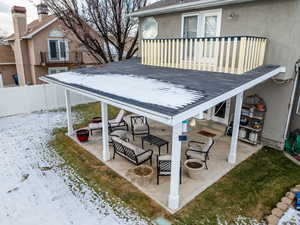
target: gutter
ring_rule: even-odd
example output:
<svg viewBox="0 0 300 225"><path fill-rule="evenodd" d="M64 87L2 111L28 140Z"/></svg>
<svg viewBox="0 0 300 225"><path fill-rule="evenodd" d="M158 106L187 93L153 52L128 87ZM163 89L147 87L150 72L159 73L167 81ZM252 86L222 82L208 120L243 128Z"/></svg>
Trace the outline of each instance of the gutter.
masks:
<svg viewBox="0 0 300 225"><path fill-rule="evenodd" d="M198 1L186 3L178 4L162 7L154 9L150 9L146 10L138 11L128 14L127 16L137 17L154 15L159 14L169 13L172 12L188 10L218 6L233 4L249 2L256 1L254 0L200 0Z"/></svg>

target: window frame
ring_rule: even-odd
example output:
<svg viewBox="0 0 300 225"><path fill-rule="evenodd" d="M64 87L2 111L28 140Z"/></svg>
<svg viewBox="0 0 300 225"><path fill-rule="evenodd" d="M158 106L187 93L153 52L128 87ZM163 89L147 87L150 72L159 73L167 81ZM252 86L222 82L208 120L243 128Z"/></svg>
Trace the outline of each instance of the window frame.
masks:
<svg viewBox="0 0 300 225"><path fill-rule="evenodd" d="M57 38L48 38L48 58L50 62L53 61L51 62L68 61L69 59L69 50L68 41L67 39ZM58 58L51 58L50 41L57 41L58 45ZM65 46L65 49L66 57L61 57L61 55L60 42L64 42Z"/></svg>
<svg viewBox="0 0 300 225"><path fill-rule="evenodd" d="M217 16L217 35L215 36L220 36L221 32L222 22L222 9L220 8L218 9L209 10L205 10L189 13L183 13L181 17L181 37L184 38L184 18L193 16L197 16L197 37L204 37L205 23L204 18L210 16Z"/></svg>
<svg viewBox="0 0 300 225"><path fill-rule="evenodd" d="M55 70L55 71L63 69L66 70L64 72L68 71L68 67L48 67L48 74L51 74L50 71L53 70L51 71Z"/></svg>

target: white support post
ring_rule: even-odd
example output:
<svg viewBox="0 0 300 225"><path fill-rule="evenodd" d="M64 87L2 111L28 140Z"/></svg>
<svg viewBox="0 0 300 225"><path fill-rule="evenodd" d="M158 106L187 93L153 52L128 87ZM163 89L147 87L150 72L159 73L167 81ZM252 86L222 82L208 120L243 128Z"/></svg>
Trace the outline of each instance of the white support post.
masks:
<svg viewBox="0 0 300 225"><path fill-rule="evenodd" d="M242 92L237 95L236 94L236 99L235 110L233 126L231 142L230 151L228 158L228 162L232 164L236 163L237 152L237 148L239 129L241 113L243 98L243 92Z"/></svg>
<svg viewBox="0 0 300 225"><path fill-rule="evenodd" d="M168 205L170 209L175 210L179 208L179 192L180 172L181 151L181 142L179 141L179 137L182 133L182 124L180 123L173 126L172 137L172 147L171 168L171 176L169 198Z"/></svg>
<svg viewBox="0 0 300 225"><path fill-rule="evenodd" d="M101 102L101 106L102 122L102 133L103 151L103 160L106 161L110 160L109 142L108 131L108 111L107 104L103 102Z"/></svg>
<svg viewBox="0 0 300 225"><path fill-rule="evenodd" d="M74 131L73 129L72 114L71 108L70 91L66 89L65 90L65 98L66 108L67 118L68 134L70 136L72 136Z"/></svg>

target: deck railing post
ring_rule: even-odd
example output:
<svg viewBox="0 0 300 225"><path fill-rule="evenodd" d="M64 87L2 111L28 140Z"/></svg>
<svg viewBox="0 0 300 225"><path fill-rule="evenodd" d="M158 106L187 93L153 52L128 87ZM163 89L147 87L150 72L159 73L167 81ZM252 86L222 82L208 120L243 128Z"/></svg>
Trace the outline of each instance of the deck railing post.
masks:
<svg viewBox="0 0 300 225"><path fill-rule="evenodd" d="M230 152L228 158L228 162L232 164L234 164L236 161L237 153L237 149L238 137L240 121L241 113L243 98L243 92L242 92L237 95L236 94L236 99L235 110L233 126L231 142L230 148Z"/></svg>
<svg viewBox="0 0 300 225"><path fill-rule="evenodd" d="M179 191L180 173L180 169L181 149L181 142L179 141L179 137L182 133L182 124L180 123L175 125L174 124L172 131L172 147L171 168L171 176L170 189L168 205L170 209L175 210L179 208Z"/></svg>
<svg viewBox="0 0 300 225"><path fill-rule="evenodd" d="M106 103L102 102L101 101L101 106L102 124L102 133L103 151L103 160L106 161L110 160L109 142L108 127L108 108Z"/></svg>

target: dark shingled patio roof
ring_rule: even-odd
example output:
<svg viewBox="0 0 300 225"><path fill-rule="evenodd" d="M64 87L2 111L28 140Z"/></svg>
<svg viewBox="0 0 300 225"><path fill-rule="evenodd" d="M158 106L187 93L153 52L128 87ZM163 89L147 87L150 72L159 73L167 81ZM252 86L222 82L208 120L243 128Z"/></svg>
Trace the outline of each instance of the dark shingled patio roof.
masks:
<svg viewBox="0 0 300 225"><path fill-rule="evenodd" d="M93 93L95 95L103 96L135 106L139 107L172 117L189 109L213 99L225 93L240 87L240 86L252 81L280 67L281 66L271 65L263 66L241 75L214 72L191 70L187 70L163 67L150 66L141 64L139 59L127 60L106 64L101 67L85 68L74 70L74 72L92 75L114 74L121 75L134 75L158 80L164 82L172 83L177 85L181 85L188 89L197 91L203 93L204 97L190 104L177 109L167 107L138 101L134 99L130 99L120 96L76 84L65 83L54 78L47 76L42 77L43 80L49 83L53 83L73 88L72 87Z"/></svg>

